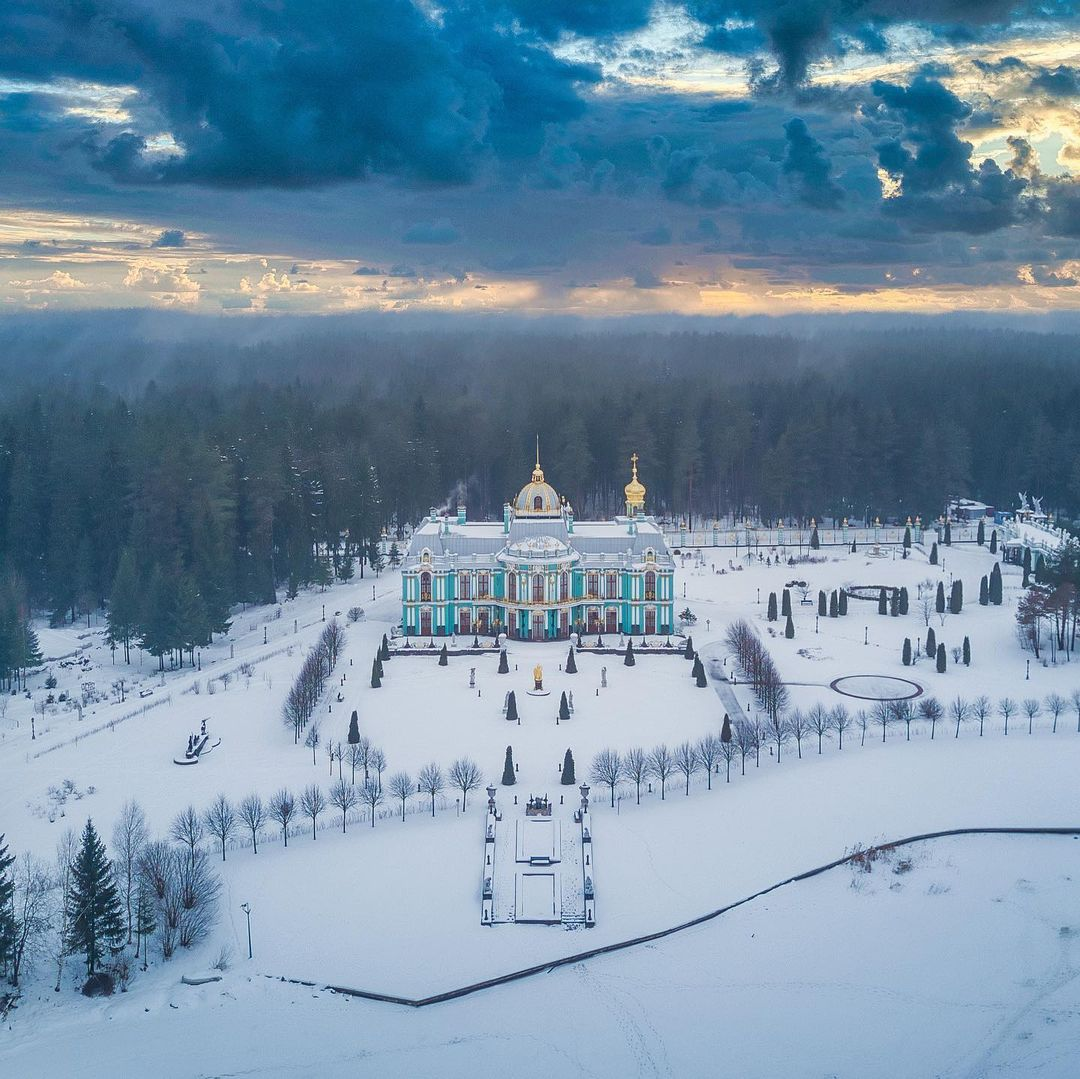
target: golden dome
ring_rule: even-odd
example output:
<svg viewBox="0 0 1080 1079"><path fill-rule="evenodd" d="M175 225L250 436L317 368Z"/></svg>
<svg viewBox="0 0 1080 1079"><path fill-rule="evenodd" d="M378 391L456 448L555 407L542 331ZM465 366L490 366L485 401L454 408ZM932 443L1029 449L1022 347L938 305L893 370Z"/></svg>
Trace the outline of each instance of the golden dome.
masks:
<svg viewBox="0 0 1080 1079"><path fill-rule="evenodd" d="M537 445L537 457L531 481L520 490L514 502L515 515L524 516L559 516L561 509L561 501L553 487L545 481L544 474L540 466L538 444Z"/></svg>
<svg viewBox="0 0 1080 1079"><path fill-rule="evenodd" d="M637 466L638 457L635 451L631 458L632 466L632 479L624 488L626 502L628 513L632 514L636 511L644 509L646 490L645 486L638 481Z"/></svg>

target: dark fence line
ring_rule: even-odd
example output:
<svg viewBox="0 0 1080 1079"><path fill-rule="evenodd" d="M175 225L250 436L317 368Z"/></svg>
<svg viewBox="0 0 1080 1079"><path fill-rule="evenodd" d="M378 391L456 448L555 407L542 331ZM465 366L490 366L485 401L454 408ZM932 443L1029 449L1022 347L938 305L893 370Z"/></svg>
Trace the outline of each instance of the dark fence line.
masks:
<svg viewBox="0 0 1080 1079"><path fill-rule="evenodd" d="M679 924L647 934L587 950L422 998L411 998L343 986L325 985L324 990L373 1001L415 1008L420 1008L461 998L488 989L552 971L558 968L659 940L704 924L786 886L808 880L866 856L869 850L893 849L934 839L971 835L1080 835L1080 826L1074 827L993 827L952 829L919 834L877 844L868 850L856 850L830 862L805 871L768 886L748 896ZM318 984L310 981L265 975L275 980L311 987Z"/></svg>

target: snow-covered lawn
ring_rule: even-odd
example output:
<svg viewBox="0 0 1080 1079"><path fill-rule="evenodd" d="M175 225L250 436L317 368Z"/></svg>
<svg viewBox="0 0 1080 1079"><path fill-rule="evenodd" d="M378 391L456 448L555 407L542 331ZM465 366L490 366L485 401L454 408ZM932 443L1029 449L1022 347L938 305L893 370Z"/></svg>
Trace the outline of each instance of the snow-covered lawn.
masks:
<svg viewBox="0 0 1080 1079"><path fill-rule="evenodd" d="M864 874L846 867L780 891L684 934L419 1011L358 1000L260 977L241 958L219 983L194 988L178 985L183 960L149 975L138 992L91 1003L45 993L25 1005L35 1022L15 1022L0 1042L0 1071L23 1079L52 1079L77 1059L80 1077L153 1074L161 1079L216 1075L333 1079L350 1075L471 1077L480 1074L523 1076L717 1076L861 1079L972 1079L995 1076L1065 1079L1074 1075L1080 1032L1080 924L1076 903L1078 841L1068 838L975 837L943 840L910 849ZM361 922L363 913L340 904L339 923ZM311 925L299 896L295 923Z"/></svg>

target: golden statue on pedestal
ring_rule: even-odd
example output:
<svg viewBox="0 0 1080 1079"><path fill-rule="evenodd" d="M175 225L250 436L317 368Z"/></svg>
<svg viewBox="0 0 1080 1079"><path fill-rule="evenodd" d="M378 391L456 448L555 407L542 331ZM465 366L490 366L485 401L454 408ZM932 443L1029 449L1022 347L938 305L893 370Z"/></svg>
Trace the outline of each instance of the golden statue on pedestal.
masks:
<svg viewBox="0 0 1080 1079"><path fill-rule="evenodd" d="M542 665L538 664L534 667L533 673L534 681L534 691L539 691L543 689L543 670Z"/></svg>

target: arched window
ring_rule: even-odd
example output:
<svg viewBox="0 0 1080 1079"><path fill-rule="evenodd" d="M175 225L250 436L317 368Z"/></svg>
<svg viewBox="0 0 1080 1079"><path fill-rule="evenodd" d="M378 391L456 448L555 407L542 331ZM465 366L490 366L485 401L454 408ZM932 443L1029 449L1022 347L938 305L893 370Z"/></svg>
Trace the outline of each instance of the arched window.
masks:
<svg viewBox="0 0 1080 1079"><path fill-rule="evenodd" d="M467 599L471 598L470 593L470 575L465 572L459 574L459 598L463 599Z"/></svg>
<svg viewBox="0 0 1080 1079"><path fill-rule="evenodd" d="M425 572L420 575L420 598L422 602L430 602L432 598L432 574Z"/></svg>
<svg viewBox="0 0 1080 1079"><path fill-rule="evenodd" d="M431 562L431 551L428 549L424 549L421 553L421 563L428 564Z"/></svg>
<svg viewBox="0 0 1080 1079"><path fill-rule="evenodd" d="M532 590L532 601L535 603L543 602L544 598L544 577L540 574L533 575Z"/></svg>
<svg viewBox="0 0 1080 1079"><path fill-rule="evenodd" d="M599 573L591 571L587 575L587 594L590 596L597 596L599 591Z"/></svg>
<svg viewBox="0 0 1080 1079"><path fill-rule="evenodd" d="M538 512L542 511L543 505L543 500L542 496L536 495L533 500L533 511Z"/></svg>
<svg viewBox="0 0 1080 1079"><path fill-rule="evenodd" d="M656 560L655 550L649 547L645 552L645 562L655 562Z"/></svg>
<svg viewBox="0 0 1080 1079"><path fill-rule="evenodd" d="M613 572L609 572L606 576L606 598L618 598L618 583L617 574Z"/></svg>
<svg viewBox="0 0 1080 1079"><path fill-rule="evenodd" d="M645 600L656 600L656 574L652 571L647 571L644 579L645 589Z"/></svg>
<svg viewBox="0 0 1080 1079"><path fill-rule="evenodd" d="M563 571L560 575L560 601L564 602L569 599L569 574Z"/></svg>

